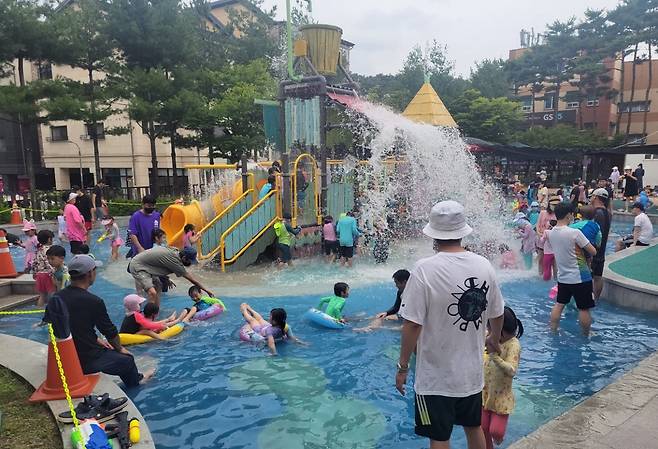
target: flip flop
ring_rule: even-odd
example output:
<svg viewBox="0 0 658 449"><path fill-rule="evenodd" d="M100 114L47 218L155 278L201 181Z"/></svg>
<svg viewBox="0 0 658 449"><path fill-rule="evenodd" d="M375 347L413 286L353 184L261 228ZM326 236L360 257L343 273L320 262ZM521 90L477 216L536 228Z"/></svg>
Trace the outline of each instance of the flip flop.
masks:
<svg viewBox="0 0 658 449"><path fill-rule="evenodd" d="M76 416L79 420L90 419L95 419L100 423L111 419L119 411L127 406L128 400L125 396L115 399L111 399L107 393L99 396L86 396L75 408ZM72 416L70 411L66 411L58 414L58 420L63 423L68 424L73 422Z"/></svg>

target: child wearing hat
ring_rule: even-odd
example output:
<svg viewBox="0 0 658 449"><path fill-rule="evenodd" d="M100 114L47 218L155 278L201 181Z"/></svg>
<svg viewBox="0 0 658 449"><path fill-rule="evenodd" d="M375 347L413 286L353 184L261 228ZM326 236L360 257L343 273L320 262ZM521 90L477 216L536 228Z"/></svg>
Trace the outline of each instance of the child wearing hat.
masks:
<svg viewBox="0 0 658 449"><path fill-rule="evenodd" d="M136 294L129 294L124 299L125 316L120 329L120 333L146 335L156 339L165 339L159 333L179 322L174 311L171 316L164 320L156 321L152 320L157 316L159 309L157 305L149 303L145 308L143 313L141 309L141 304L147 301L146 299Z"/></svg>
<svg viewBox="0 0 658 449"><path fill-rule="evenodd" d="M24 273L30 273L32 270L32 266L36 257L37 250L39 243L37 237L37 233L36 226L34 222L25 220L23 226L22 231L26 234L27 238L23 244L25 250Z"/></svg>
<svg viewBox="0 0 658 449"><path fill-rule="evenodd" d="M117 224L114 221L114 217L108 216L102 219L101 223L105 228L105 233L99 238L99 242L107 238L110 242L111 246L111 260L115 262L118 258L118 248L124 245L124 241L120 236L120 231Z"/></svg>

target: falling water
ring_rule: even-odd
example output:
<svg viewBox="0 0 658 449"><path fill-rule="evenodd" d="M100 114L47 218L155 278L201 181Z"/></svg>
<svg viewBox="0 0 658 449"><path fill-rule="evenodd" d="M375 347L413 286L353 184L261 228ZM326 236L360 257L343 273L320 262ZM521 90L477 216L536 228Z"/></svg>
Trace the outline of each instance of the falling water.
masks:
<svg viewBox="0 0 658 449"><path fill-rule="evenodd" d="M362 135L372 153L368 165L360 165L357 169L361 183L366 188L361 193L361 217L365 225L371 224L380 229L389 227L397 220L402 220L411 234L426 223L431 207L438 201L451 199L459 202L465 206L468 221L475 231L467 240L471 247L491 256L499 244L509 240L504 224L506 218L503 198L493 184L486 181L479 172L475 159L456 129L415 123L383 106L364 102L360 110L364 115L351 114L352 122L356 132ZM391 161L393 157L403 163Z"/></svg>

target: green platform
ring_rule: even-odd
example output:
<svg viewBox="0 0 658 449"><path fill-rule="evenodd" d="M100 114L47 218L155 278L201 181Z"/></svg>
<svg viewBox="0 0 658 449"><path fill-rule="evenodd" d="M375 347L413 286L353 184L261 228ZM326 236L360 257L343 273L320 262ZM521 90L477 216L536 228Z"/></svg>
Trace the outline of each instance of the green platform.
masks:
<svg viewBox="0 0 658 449"><path fill-rule="evenodd" d="M614 262L609 265L610 270L618 274L629 278L635 280L655 285L658 285L658 244L630 256Z"/></svg>

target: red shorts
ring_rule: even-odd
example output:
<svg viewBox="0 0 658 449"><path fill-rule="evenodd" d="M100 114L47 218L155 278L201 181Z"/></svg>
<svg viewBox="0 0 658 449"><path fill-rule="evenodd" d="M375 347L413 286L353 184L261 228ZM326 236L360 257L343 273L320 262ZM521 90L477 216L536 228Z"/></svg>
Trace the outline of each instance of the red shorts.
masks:
<svg viewBox="0 0 658 449"><path fill-rule="evenodd" d="M93 223L90 221L85 221L85 227L87 231L90 231L93 227Z"/></svg>
<svg viewBox="0 0 658 449"><path fill-rule="evenodd" d="M48 294L53 293L56 291L52 278L52 275L49 273L41 272L35 274L36 287L36 291L41 294L42 293Z"/></svg>

